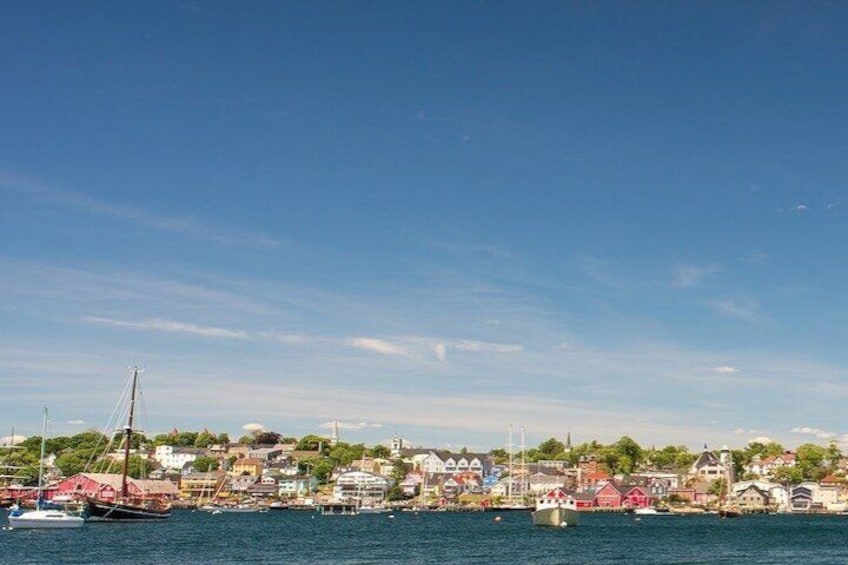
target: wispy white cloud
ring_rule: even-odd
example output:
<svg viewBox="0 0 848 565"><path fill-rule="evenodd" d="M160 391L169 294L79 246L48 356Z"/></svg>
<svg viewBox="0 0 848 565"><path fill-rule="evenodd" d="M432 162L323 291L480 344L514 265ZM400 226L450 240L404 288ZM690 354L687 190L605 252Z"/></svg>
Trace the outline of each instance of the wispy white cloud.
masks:
<svg viewBox="0 0 848 565"><path fill-rule="evenodd" d="M491 353L512 353L521 352L525 349L523 345L515 344L505 344L466 340L461 340L452 346L454 349L462 351L482 352Z"/></svg>
<svg viewBox="0 0 848 565"><path fill-rule="evenodd" d="M803 203L799 203L791 208L790 211L796 213L802 213L807 211L808 210L808 206L807 205Z"/></svg>
<svg viewBox="0 0 848 565"><path fill-rule="evenodd" d="M0 187L26 194L32 198L47 205L61 206L70 209L90 214L134 223L152 229L165 232L177 233L217 243L263 247L281 247L285 242L267 234L224 227L199 218L170 216L154 213L139 207L132 207L99 199L71 189L56 187L14 172L0 170Z"/></svg>
<svg viewBox="0 0 848 565"><path fill-rule="evenodd" d="M69 425L73 425L77 426L84 425L87 423L84 420L80 419L73 419L66 422Z"/></svg>
<svg viewBox="0 0 848 565"><path fill-rule="evenodd" d="M808 435L812 435L819 439L829 440L837 438L838 434L817 428L813 427L804 426L802 427L795 427L791 429L791 432L795 434Z"/></svg>
<svg viewBox="0 0 848 565"><path fill-rule="evenodd" d="M708 279L714 276L719 270L717 266L713 265L700 266L691 264L684 264L676 267L674 271L672 286L682 288L689 288L698 286Z"/></svg>
<svg viewBox="0 0 848 565"><path fill-rule="evenodd" d="M232 330L218 327L200 326L195 324L165 320L157 319L134 321L129 321L93 316L85 316L82 321L97 324L116 326L148 331L157 331L198 335L206 337L245 339L249 337L247 333L241 330Z"/></svg>
<svg viewBox="0 0 848 565"><path fill-rule="evenodd" d="M759 312L759 305L756 301L750 300L739 302L735 300L716 300L709 302L710 307L725 317L733 318L753 323L763 323L768 319Z"/></svg>
<svg viewBox="0 0 848 565"><path fill-rule="evenodd" d="M721 366L714 367L710 369L713 372L721 374L732 374L739 373L741 370L731 366L723 365Z"/></svg>
<svg viewBox="0 0 848 565"><path fill-rule="evenodd" d="M302 346L314 344L325 341L313 336L295 333L260 332L255 335L259 338L288 345Z"/></svg>
<svg viewBox="0 0 848 565"><path fill-rule="evenodd" d="M759 435L761 436L751 437L753 438L748 439L748 444L758 443L759 444L767 445L774 442L774 440L768 436Z"/></svg>
<svg viewBox="0 0 848 565"><path fill-rule="evenodd" d="M409 353L402 347L384 340L375 338L359 337L348 339L349 345L355 348L370 351L384 355L392 355L409 356Z"/></svg>
<svg viewBox="0 0 848 565"><path fill-rule="evenodd" d="M355 422L329 421L331 422L326 422L320 425L320 428L325 429L333 429L336 425L340 429L351 430L374 429L383 427L383 424L379 423Z"/></svg>
<svg viewBox="0 0 848 565"><path fill-rule="evenodd" d="M444 363L446 362L446 347L444 343L437 343L433 348L434 353L439 362Z"/></svg>

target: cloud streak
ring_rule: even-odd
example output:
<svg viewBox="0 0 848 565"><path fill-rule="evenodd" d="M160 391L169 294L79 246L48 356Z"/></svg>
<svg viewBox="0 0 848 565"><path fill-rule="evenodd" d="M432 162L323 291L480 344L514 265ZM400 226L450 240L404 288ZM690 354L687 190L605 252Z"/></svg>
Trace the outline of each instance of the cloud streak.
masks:
<svg viewBox="0 0 848 565"><path fill-rule="evenodd" d="M402 347L381 339L362 337L348 339L348 342L351 347L376 353L383 355L396 355L408 357L409 353Z"/></svg>
<svg viewBox="0 0 848 565"><path fill-rule="evenodd" d="M286 242L266 234L222 227L199 218L170 216L156 214L144 209L110 202L95 198L78 191L48 185L44 183L10 171L0 171L0 187L26 194L35 200L47 205L59 206L81 212L122 221L128 221L141 226L159 231L181 234L216 243L266 248L282 247Z"/></svg>
<svg viewBox="0 0 848 565"><path fill-rule="evenodd" d="M321 424L320 428L333 430L336 425L341 430L352 430L375 429L383 428L383 424L379 423L355 422L330 421Z"/></svg>
<svg viewBox="0 0 848 565"><path fill-rule="evenodd" d="M156 331L197 335L205 337L222 338L249 339L248 334L241 330L232 330L218 327L202 326L194 324L158 319L134 321L126 321L94 316L85 316L82 320L89 323L115 326L147 331Z"/></svg>
<svg viewBox="0 0 848 565"><path fill-rule="evenodd" d="M701 266L687 264L676 267L673 278L672 286L680 288L689 288L696 287L702 284L705 280L710 278L718 272L718 267L710 265L708 266Z"/></svg>

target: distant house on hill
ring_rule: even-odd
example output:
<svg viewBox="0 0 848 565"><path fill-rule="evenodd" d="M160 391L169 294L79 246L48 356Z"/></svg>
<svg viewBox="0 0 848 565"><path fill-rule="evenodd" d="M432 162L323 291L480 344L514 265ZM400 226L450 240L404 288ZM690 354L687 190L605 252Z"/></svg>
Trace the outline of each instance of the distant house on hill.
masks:
<svg viewBox="0 0 848 565"><path fill-rule="evenodd" d="M732 482L733 478L732 474L733 470L731 464L730 451L725 445L721 450L719 456L708 450L706 444L703 451L698 458L692 465L689 471L689 477L692 478L698 477L710 482L720 478L724 478L730 474Z"/></svg>
<svg viewBox="0 0 848 565"><path fill-rule="evenodd" d="M236 460L233 464L232 471L234 475L249 475L255 477L261 475L264 467L264 462L258 459L245 458Z"/></svg>
<svg viewBox="0 0 848 565"><path fill-rule="evenodd" d="M177 447L169 445L160 445L155 448L153 457L161 466L167 469L182 469L188 463L192 463L200 456L206 453L205 449L189 447Z"/></svg>
<svg viewBox="0 0 848 565"><path fill-rule="evenodd" d="M796 454L791 451L785 451L784 453L773 456L763 457L755 457L746 467L747 472L763 478L769 478L773 477L776 471L781 468L788 467L794 467L796 464Z"/></svg>

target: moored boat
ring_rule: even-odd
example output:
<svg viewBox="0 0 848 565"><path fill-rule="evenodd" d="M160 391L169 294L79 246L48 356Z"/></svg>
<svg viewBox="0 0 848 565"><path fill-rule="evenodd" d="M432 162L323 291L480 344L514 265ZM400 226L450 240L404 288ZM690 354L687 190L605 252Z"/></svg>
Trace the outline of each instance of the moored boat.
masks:
<svg viewBox="0 0 848 565"><path fill-rule="evenodd" d="M38 481L38 489L36 501L36 506L35 510L23 511L17 507L13 507L8 518L11 527L17 529L55 529L78 528L84 525L84 519L59 509L46 508L44 498L44 467L46 436L46 429L48 414L46 406L44 411L41 442L41 446Z"/></svg>
<svg viewBox="0 0 848 565"><path fill-rule="evenodd" d="M576 500L559 488L550 491L543 496L537 499L535 509L532 513L533 524L539 526L563 527L570 526L577 526L579 523L579 512L577 509Z"/></svg>
<svg viewBox="0 0 848 565"><path fill-rule="evenodd" d="M130 496L128 476L129 460L134 421L136 396L139 370L135 368L133 372L129 400L127 424L124 428L124 447L120 489L116 497L110 499L93 497L87 497L85 501L85 515L89 521L158 521L169 518L171 514L171 505L158 498L147 498L136 496Z"/></svg>

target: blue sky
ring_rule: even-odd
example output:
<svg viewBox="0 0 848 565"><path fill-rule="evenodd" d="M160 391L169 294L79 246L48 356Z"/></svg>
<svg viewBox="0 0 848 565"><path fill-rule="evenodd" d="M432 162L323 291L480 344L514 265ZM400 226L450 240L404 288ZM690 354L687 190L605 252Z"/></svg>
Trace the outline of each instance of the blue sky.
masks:
<svg viewBox="0 0 848 565"><path fill-rule="evenodd" d="M846 241L848 212L846 159L848 8L838 3L328 2L175 2L43 2L8 5L0 29L0 426L37 434L41 405L49 405L55 433L73 433L106 423L131 365L142 365L148 431L209 428L236 436L251 422L291 436L328 432L327 424L338 419L344 441L376 443L397 434L418 445L487 449L506 445L508 426L525 427L531 446L551 436L611 442L626 434L644 445L740 445L758 436L787 444L848 440L843 414L848 391Z"/></svg>

